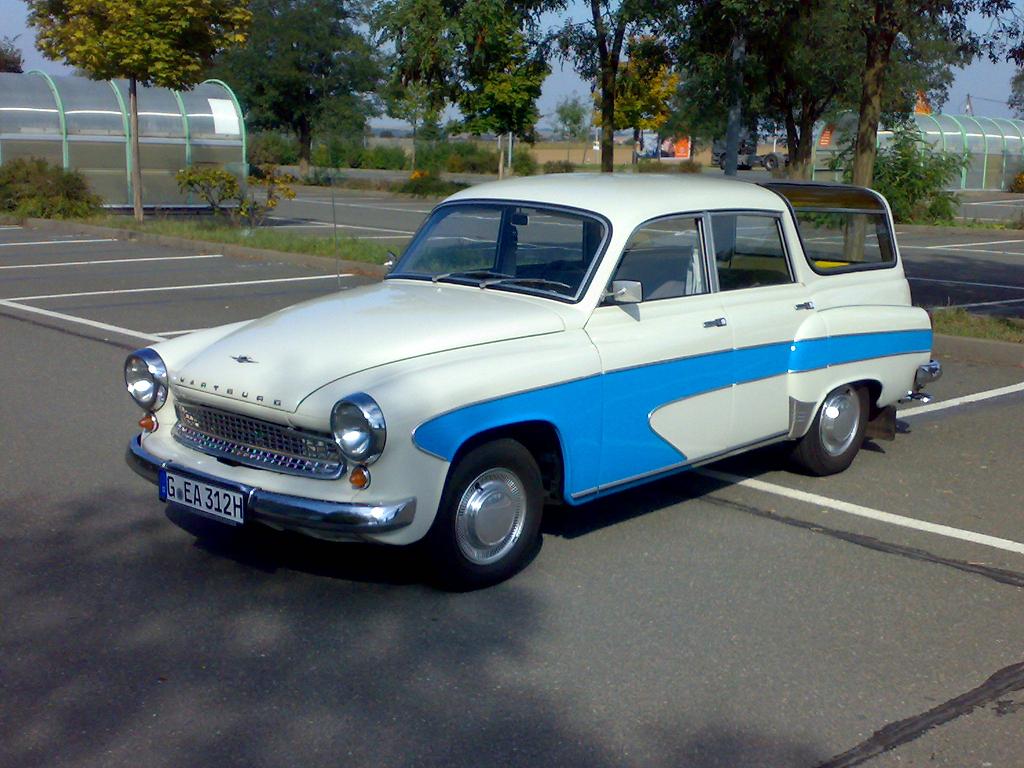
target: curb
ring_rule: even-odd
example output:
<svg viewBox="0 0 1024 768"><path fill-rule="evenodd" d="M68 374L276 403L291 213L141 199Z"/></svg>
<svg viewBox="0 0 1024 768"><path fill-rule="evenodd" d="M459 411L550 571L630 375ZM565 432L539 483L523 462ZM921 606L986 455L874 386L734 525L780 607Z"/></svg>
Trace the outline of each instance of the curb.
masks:
<svg viewBox="0 0 1024 768"><path fill-rule="evenodd" d="M72 221L28 218L24 222L24 226L37 230L49 229L64 233L82 233L188 249L202 249L212 253L220 253L226 256L256 260L284 262L302 266L318 268L338 266L343 272L380 279L388 273L384 266L323 256L249 247L226 243L163 235L157 235L129 230L81 223Z"/></svg>
<svg viewBox="0 0 1024 768"><path fill-rule="evenodd" d="M1024 344L984 339L934 334L933 339L933 353L937 356L1010 367L1024 367Z"/></svg>

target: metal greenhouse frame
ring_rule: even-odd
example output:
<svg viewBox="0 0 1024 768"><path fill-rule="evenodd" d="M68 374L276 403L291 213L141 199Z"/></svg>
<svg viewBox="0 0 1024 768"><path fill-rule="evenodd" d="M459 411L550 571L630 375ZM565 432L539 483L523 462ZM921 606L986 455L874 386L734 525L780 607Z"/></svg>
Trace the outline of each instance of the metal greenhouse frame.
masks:
<svg viewBox="0 0 1024 768"><path fill-rule="evenodd" d="M1024 170L1024 120L938 113L940 114L914 114L913 118L926 143L937 150L968 156L968 162L956 183L949 185L954 190L1006 190L1017 174ZM828 168L829 162L841 149L844 143L837 137L853 135L856 116L846 113L836 124L819 128L815 138L812 178L833 180L839 175ZM878 147L884 146L892 135L892 131L878 130Z"/></svg>
<svg viewBox="0 0 1024 768"><path fill-rule="evenodd" d="M93 190L110 206L128 206L132 198L127 80L97 81L75 76L55 77L36 70L23 74L0 74L0 163L20 157L38 157L83 174ZM245 124L239 102L227 83L210 79L187 91L142 87L138 88L140 153L143 176L143 202L147 207L192 205L195 201L178 190L174 174L182 168L196 166L222 167L244 181L248 173Z"/></svg>

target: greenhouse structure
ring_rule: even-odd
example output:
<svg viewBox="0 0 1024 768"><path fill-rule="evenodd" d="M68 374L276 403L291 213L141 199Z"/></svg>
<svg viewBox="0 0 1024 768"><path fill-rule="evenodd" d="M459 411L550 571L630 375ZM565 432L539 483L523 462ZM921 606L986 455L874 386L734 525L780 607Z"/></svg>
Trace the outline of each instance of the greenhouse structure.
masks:
<svg viewBox="0 0 1024 768"><path fill-rule="evenodd" d="M53 77L38 70L22 74L0 73L0 164L20 157L38 157L81 173L107 206L131 205L131 157L129 137L128 81L97 81L75 76ZM238 101L229 87L219 80L207 80L188 92L142 86L138 87L140 157L144 206L177 206L199 203L179 191L174 175L181 169L192 166L222 167L243 180L247 174L245 125Z"/></svg>
<svg viewBox="0 0 1024 768"><path fill-rule="evenodd" d="M926 143L935 150L968 156L968 162L962 173L949 187L955 190L1007 190L1016 175L1024 170L1024 121L1006 118L995 118L972 115L916 114L912 116ZM820 180L839 180L840 173L830 169L830 161L849 144L849 140L856 133L856 115L846 114L833 124L820 128L815 138L813 170L812 178ZM883 148L892 136L892 131L878 130L878 145Z"/></svg>

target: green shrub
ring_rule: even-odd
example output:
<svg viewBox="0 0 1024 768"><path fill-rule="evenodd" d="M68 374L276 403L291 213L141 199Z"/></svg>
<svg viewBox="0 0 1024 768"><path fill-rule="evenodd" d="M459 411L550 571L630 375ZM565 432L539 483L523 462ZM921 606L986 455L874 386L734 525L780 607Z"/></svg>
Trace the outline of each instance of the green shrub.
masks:
<svg viewBox="0 0 1024 768"><path fill-rule="evenodd" d="M298 141L293 137L270 132L253 134L248 141L248 162L254 166L271 165L291 165L297 163L299 158L299 148Z"/></svg>
<svg viewBox="0 0 1024 768"><path fill-rule="evenodd" d="M407 158L403 149L398 146L376 145L365 151L363 160L365 168L389 170L403 170L407 165Z"/></svg>
<svg viewBox="0 0 1024 768"><path fill-rule="evenodd" d="M637 173L679 173L698 174L702 172L703 166L701 163L691 159L679 161L662 161L651 159L641 159L636 166Z"/></svg>
<svg viewBox="0 0 1024 768"><path fill-rule="evenodd" d="M538 169L538 165L530 150L524 146L513 151L512 169L515 174L521 176L528 176L536 174Z"/></svg>
<svg viewBox="0 0 1024 768"><path fill-rule="evenodd" d="M561 173L571 173L575 172L576 168L575 164L567 160L557 160L553 161L544 162L543 171L546 174Z"/></svg>
<svg viewBox="0 0 1024 768"><path fill-rule="evenodd" d="M703 164L692 159L687 159L675 164L676 166L676 171L680 173L697 174L701 173L703 169Z"/></svg>
<svg viewBox="0 0 1024 768"><path fill-rule="evenodd" d="M101 204L101 199L91 192L83 176L76 171L67 171L40 158L20 158L0 166L0 211L10 212L20 217L59 218L74 218L95 215Z"/></svg>
<svg viewBox="0 0 1024 768"><path fill-rule="evenodd" d="M314 167L311 172L301 179L302 184L310 186L333 186L333 180L332 175L319 167Z"/></svg>
<svg viewBox="0 0 1024 768"><path fill-rule="evenodd" d="M957 211L957 196L946 188L963 170L968 162L968 156L937 151L925 145L921 132L915 126L901 125L894 128L892 140L878 151L874 166L872 187L888 200L895 222L951 222ZM844 168L843 177L846 182L852 181L852 171L849 165L851 151L848 147L830 163L833 170Z"/></svg>
<svg viewBox="0 0 1024 768"><path fill-rule="evenodd" d="M448 195L466 187L464 185L442 179L434 172L417 170L413 172L409 179L398 187L397 191L419 197L438 197Z"/></svg>
<svg viewBox="0 0 1024 768"><path fill-rule="evenodd" d="M178 171L175 176L180 192L190 192L198 196L209 205L214 215L219 214L226 201L239 199L241 195L240 186L235 175L222 168L209 166L187 168Z"/></svg>
<svg viewBox="0 0 1024 768"><path fill-rule="evenodd" d="M470 141L448 142L437 142L423 142L417 144L417 167L437 173L443 171L455 173L496 173L498 165L498 152Z"/></svg>

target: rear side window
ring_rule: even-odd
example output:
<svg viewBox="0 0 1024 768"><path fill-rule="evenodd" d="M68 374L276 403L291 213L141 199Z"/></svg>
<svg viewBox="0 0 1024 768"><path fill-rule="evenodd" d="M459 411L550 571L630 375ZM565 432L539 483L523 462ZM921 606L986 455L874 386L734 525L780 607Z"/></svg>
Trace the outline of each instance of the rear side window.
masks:
<svg viewBox="0 0 1024 768"><path fill-rule="evenodd" d="M788 201L794 211L805 255L812 269L819 274L837 273L891 267L897 262L894 241L885 207L881 199L868 189L847 185L833 185L780 182L766 182L765 186L779 194Z"/></svg>
<svg viewBox="0 0 1024 768"><path fill-rule="evenodd" d="M738 213L713 213L712 218L713 242L720 290L724 291L791 283L792 279L778 221L774 215Z"/></svg>
<svg viewBox="0 0 1024 768"><path fill-rule="evenodd" d="M843 271L859 267L886 267L895 263L895 252L886 217L880 213L873 213L797 210L797 221L806 256L812 267L820 273Z"/></svg>

